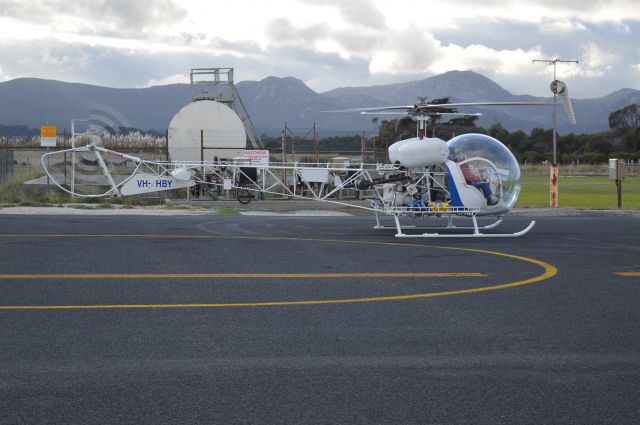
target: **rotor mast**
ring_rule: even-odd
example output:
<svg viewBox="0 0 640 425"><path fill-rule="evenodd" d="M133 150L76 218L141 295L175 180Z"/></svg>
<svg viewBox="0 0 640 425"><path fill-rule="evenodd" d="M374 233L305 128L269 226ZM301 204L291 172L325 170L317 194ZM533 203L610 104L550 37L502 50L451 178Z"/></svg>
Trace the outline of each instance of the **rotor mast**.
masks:
<svg viewBox="0 0 640 425"><path fill-rule="evenodd" d="M419 106L427 105L427 97L418 97L418 103L416 103L416 114L414 115L417 122L416 131L417 129L417 138L422 139L426 137L426 131L428 126L431 122L431 116L425 111L419 108Z"/></svg>
<svg viewBox="0 0 640 425"><path fill-rule="evenodd" d="M416 128L417 137L420 139L427 137L426 132L433 119L433 117L441 114L441 111L431 111L428 109L433 107L433 104L429 103L427 97L418 97L418 101L411 110L407 111L408 115L417 121ZM453 113L457 112L457 108L447 108Z"/></svg>

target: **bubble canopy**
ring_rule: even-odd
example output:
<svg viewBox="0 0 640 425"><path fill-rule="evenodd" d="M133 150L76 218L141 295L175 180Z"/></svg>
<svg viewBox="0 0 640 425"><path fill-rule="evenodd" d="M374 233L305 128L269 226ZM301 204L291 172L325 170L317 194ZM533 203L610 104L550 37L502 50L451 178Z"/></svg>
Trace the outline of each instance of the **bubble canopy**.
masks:
<svg viewBox="0 0 640 425"><path fill-rule="evenodd" d="M482 158L490 162L490 166L494 167L495 174L499 179L500 193L500 197L502 201L507 208L512 208L515 204L518 198L521 186L520 182L521 176L520 169L517 161L509 149L499 141L487 135L479 134L466 134L455 137L447 142L448 150L448 159L457 162L467 161L476 158Z"/></svg>

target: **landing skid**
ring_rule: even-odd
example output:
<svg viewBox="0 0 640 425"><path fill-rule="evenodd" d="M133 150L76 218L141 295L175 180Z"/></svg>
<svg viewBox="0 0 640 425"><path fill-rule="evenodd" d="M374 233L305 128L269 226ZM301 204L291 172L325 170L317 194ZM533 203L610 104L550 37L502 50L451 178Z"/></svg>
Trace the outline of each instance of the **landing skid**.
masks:
<svg viewBox="0 0 640 425"><path fill-rule="evenodd" d="M503 222L503 217L498 218L495 222L485 226L479 226L477 222L477 218L475 214L471 214L473 226L463 226L459 227L452 224L452 216L449 216L448 226L444 227L412 226L413 225L401 226L398 215L394 215L395 226L384 226L380 224L378 214L376 214L376 225L373 229L397 229L395 237L402 238L482 238L486 237L495 238L500 238L517 237L522 236L529 232L535 225L535 221L533 221L524 229L518 232L510 233L482 233L481 230L493 229ZM403 233L403 229L417 229L440 230L473 230L473 233L458 233L452 234L448 233L444 234L436 233L409 234Z"/></svg>
<svg viewBox="0 0 640 425"><path fill-rule="evenodd" d="M471 226L458 226L453 223L453 216L448 214L448 222L446 226L427 226L405 225L400 226L403 229L426 230L475 230L475 227ZM492 229L496 227L502 223L504 219L500 216L495 222L487 225L482 226L478 226L478 230L487 230ZM374 226L374 230L391 229L397 229L397 226L386 226L381 224L378 214L376 212L376 225Z"/></svg>

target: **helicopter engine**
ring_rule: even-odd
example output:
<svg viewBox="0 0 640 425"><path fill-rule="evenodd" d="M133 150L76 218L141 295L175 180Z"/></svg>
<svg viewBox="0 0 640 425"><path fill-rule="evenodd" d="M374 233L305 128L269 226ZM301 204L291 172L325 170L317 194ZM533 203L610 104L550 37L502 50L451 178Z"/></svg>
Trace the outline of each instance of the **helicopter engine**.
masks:
<svg viewBox="0 0 640 425"><path fill-rule="evenodd" d="M447 144L444 140L437 138L416 137L414 138L402 140L391 145L388 149L389 158L393 164L397 163L407 168L421 168L436 165L443 164L447 157L448 151Z"/></svg>

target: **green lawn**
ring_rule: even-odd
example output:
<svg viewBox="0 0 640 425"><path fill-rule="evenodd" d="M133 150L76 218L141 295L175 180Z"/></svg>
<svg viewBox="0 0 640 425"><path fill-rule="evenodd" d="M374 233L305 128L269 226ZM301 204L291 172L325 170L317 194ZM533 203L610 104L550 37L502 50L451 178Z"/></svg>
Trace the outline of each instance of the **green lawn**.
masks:
<svg viewBox="0 0 640 425"><path fill-rule="evenodd" d="M615 182L610 180L605 175L595 177L560 177L559 184L558 206L568 208L599 209L617 209L617 195ZM549 207L549 176L522 176L522 190L516 206L517 208L544 207ZM622 209L640 209L640 177L626 177L622 184Z"/></svg>

